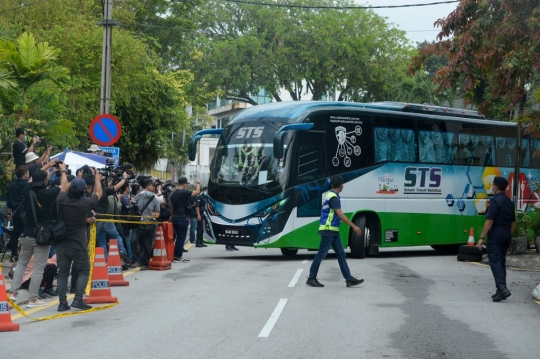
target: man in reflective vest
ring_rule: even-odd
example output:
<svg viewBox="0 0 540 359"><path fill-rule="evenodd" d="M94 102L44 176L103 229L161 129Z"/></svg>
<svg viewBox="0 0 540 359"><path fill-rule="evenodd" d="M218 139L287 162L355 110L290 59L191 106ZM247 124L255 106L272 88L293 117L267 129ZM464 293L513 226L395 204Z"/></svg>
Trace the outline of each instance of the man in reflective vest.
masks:
<svg viewBox="0 0 540 359"><path fill-rule="evenodd" d="M339 233L339 225L341 220L351 227L359 237L362 232L360 228L352 223L342 212L341 207L339 194L343 189L343 178L340 176L335 176L331 178L331 185L332 189L326 195L322 208L320 220L319 233L321 236L321 240L318 252L312 263L309 276L306 284L315 287L325 287L316 278L320 264L327 254L331 246L335 251L342 274L346 281L347 287L358 285L365 281L362 279L356 279L351 274L346 259L344 248Z"/></svg>

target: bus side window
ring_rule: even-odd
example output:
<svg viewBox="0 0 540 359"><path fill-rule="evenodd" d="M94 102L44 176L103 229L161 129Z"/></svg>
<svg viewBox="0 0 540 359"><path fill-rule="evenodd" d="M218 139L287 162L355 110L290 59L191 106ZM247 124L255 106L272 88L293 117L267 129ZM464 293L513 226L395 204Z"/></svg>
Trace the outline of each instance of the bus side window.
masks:
<svg viewBox="0 0 540 359"><path fill-rule="evenodd" d="M416 149L415 132L412 127L404 127L407 123L405 122L399 123L396 118L385 117L381 117L374 120L375 126L374 130L375 144L375 160L377 163L389 161L404 162L416 162ZM413 124L410 120L409 124Z"/></svg>
<svg viewBox="0 0 540 359"><path fill-rule="evenodd" d="M433 163L452 164L454 155L452 150L456 147L455 140L455 134L452 132L446 132L444 122L432 121L418 121L419 162L424 163Z"/></svg>
<svg viewBox="0 0 540 359"><path fill-rule="evenodd" d="M531 139L530 143L532 155L531 156L531 167L534 168L540 168L540 155L536 155L535 157L534 153L539 150L540 150L540 139Z"/></svg>
<svg viewBox="0 0 540 359"><path fill-rule="evenodd" d="M496 165L502 167L512 167L515 165L516 147L517 142L515 138L498 136L495 138L496 152Z"/></svg>
<svg viewBox="0 0 540 359"><path fill-rule="evenodd" d="M458 136L460 164L464 165L479 166L494 166L495 164L496 154L494 136L492 134L492 128L483 126L465 124Z"/></svg>

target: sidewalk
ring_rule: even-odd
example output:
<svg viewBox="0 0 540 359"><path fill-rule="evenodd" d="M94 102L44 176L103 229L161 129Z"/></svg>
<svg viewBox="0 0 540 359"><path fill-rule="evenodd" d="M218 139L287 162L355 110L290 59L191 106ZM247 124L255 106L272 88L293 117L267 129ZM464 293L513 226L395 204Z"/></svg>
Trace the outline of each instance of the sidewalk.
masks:
<svg viewBox="0 0 540 359"><path fill-rule="evenodd" d="M506 258L506 266L510 268L514 268L530 270L540 271L540 254L537 254L535 250L528 250L526 254L508 254ZM486 264L490 264L488 260L487 255L484 255L482 262Z"/></svg>

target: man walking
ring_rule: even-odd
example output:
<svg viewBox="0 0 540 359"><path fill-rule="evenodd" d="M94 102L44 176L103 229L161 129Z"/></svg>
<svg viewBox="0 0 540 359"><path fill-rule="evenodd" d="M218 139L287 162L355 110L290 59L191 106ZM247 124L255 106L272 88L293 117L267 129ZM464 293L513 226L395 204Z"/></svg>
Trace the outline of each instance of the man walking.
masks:
<svg viewBox="0 0 540 359"><path fill-rule="evenodd" d="M95 178L95 192L89 196L85 196L85 192L87 188L86 182L80 178L76 178L69 184L67 181L64 171L62 171L61 192L58 197L57 209L61 212L66 228L66 238L61 242L56 244L56 250L59 268L58 279L58 291L60 302L58 307L58 311L65 311L71 309L67 302L67 285L70 269L73 265L77 270L78 275L75 287L75 297L71 305L72 307L84 310L92 308L83 299L84 292L89 278L90 270L90 262L87 249L88 245L86 226L88 214L92 208L96 207L100 198L102 197L101 175L92 169L93 174Z"/></svg>
<svg viewBox="0 0 540 359"><path fill-rule="evenodd" d="M514 203L506 196L505 191L508 185L508 181L502 177L494 177L493 184L494 196L490 201L486 214L486 220L477 245L480 250L482 249L483 240L487 234L489 238L487 245L487 252L491 269L495 282L497 290L492 297L493 302L498 302L509 297L511 293L506 286L506 254L510 245L513 231L516 223Z"/></svg>
<svg viewBox="0 0 540 359"><path fill-rule="evenodd" d="M335 176L331 178L331 189L326 196L322 206L320 221L319 232L321 240L318 252L312 263L309 276L306 284L315 287L325 287L316 279L321 261L326 257L331 246L335 251L342 274L346 281L346 286L349 287L361 284L365 280L354 278L351 274L347 263L344 248L339 233L339 225L341 220L351 227L359 237L362 233L360 228L353 224L342 212L339 194L343 189L343 178L340 176Z"/></svg>

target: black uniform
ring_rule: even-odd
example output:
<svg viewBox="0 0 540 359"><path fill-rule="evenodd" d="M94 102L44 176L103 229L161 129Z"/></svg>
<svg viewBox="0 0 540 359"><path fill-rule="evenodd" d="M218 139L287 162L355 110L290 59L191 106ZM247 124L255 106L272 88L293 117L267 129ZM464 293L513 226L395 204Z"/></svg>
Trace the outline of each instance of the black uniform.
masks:
<svg viewBox="0 0 540 359"><path fill-rule="evenodd" d="M201 194L197 196L198 198L198 204L201 221L198 221L197 226L197 232L196 236L197 240L197 245L202 246L203 244L204 221L204 214L206 206L206 197L202 194Z"/></svg>
<svg viewBox="0 0 540 359"><path fill-rule="evenodd" d="M512 236L511 229L511 224L516 221L515 214L515 207L513 202L506 196L504 192L499 192L490 201L486 216L487 219L493 220L493 224L488 233L487 250L490 265L495 281L496 285L506 284L506 254L510 245Z"/></svg>

